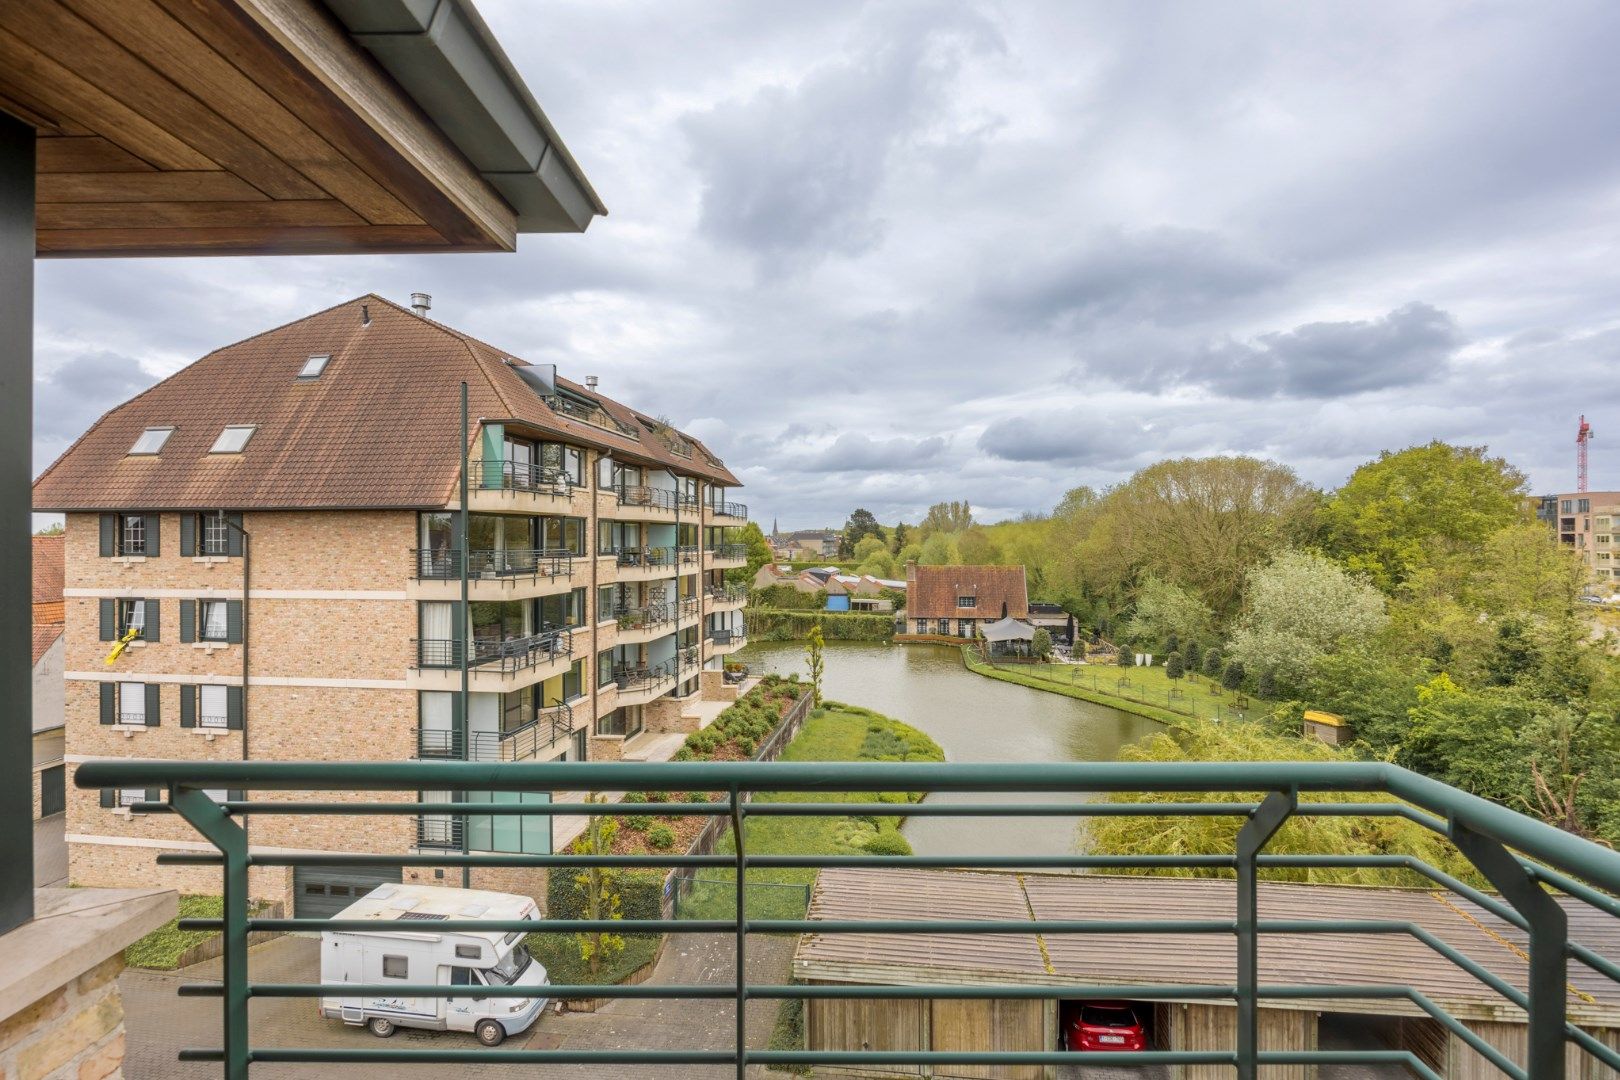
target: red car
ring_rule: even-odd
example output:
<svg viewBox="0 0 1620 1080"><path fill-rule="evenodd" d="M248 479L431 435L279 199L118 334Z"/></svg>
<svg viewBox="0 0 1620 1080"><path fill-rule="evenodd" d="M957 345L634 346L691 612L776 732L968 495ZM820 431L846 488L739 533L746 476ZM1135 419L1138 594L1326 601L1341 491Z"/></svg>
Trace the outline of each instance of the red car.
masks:
<svg viewBox="0 0 1620 1080"><path fill-rule="evenodd" d="M1082 1002L1065 1013L1063 1036L1065 1049L1072 1051L1139 1051L1148 1049L1145 1027L1132 1006L1120 1001Z"/></svg>

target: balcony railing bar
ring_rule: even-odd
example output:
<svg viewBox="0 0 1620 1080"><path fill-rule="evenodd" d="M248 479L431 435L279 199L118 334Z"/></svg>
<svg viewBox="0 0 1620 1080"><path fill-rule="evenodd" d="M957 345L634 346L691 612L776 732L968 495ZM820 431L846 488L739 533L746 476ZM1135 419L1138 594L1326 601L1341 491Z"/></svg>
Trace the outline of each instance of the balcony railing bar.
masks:
<svg viewBox="0 0 1620 1080"><path fill-rule="evenodd" d="M469 665L477 674L493 669L506 674L569 657L572 650L572 634L566 630L550 630L519 638L496 640L475 640ZM415 642L418 668L453 668L459 666L462 643L452 639L420 639Z"/></svg>
<svg viewBox="0 0 1620 1080"><path fill-rule="evenodd" d="M571 575L574 552L550 549L509 548L505 549L471 549L468 554L468 577L478 580L525 577L554 579ZM419 580L459 580L461 560L459 549L419 549L411 549L413 577Z"/></svg>
<svg viewBox="0 0 1620 1080"><path fill-rule="evenodd" d="M644 507L653 509L674 511L680 506L685 505L686 501L674 490L643 485L619 485L616 490L619 505Z"/></svg>
<svg viewBox="0 0 1620 1080"><path fill-rule="evenodd" d="M1239 876L1237 919L1200 921L749 920L741 903L748 870L787 865L832 865L857 857L861 865L926 866L929 860L895 856L675 856L644 861L671 866L730 865L737 869L738 917L701 923L670 920L527 921L524 929L600 928L620 932L736 931L739 973L745 971L746 934L1127 933L1156 932L1235 934L1240 946L1236 997L1240 1018L1253 1018L1261 989L1253 963L1243 964L1243 949L1270 934L1407 934L1422 943L1528 1014L1528 1069L1507 1069L1513 1078L1559 1076L1567 1040L1614 1067L1620 1056L1566 1021L1564 965L1584 948L1567 940L1563 913L1535 883L1578 867L1576 899L1611 901L1593 888L1614 889L1620 880L1620 854L1397 767L1378 763L1069 764L1054 766L778 763L544 764L499 765L501 790L649 789L725 792L728 804L687 804L710 813L728 813L740 839L753 791L1159 791L1271 791L1243 832L1269 814L1268 832L1288 817L1314 810L1313 804L1296 805L1298 791L1381 791L1420 809L1419 822L1452 840L1502 892L1502 897L1530 926L1529 992L1519 990L1420 925L1396 920L1259 920L1252 902L1256 871L1265 865L1365 863L1369 857L1265 856L1252 841L1231 856ZM223 1000L228 1078L246 1077L249 1060L347 1060L329 1051L248 1050L246 1020L246 935L252 928L340 928L338 920L250 920L247 913L248 865L301 865L310 857L250 855L233 815L254 805L246 802L220 809L202 789L357 790L483 789L493 782L489 766L421 763L313 764L149 761L85 762L74 780L81 787L168 786L174 808L221 851L226 894L226 958ZM1072 1056L1049 1052L757 1051L748 1048L739 1029L737 1047L717 1058L743 1072L749 1063L854 1064L1002 1064L1071 1062ZM1260 1052L1251 1022L1240 1025L1237 1052L1213 1056L1250 1078L1259 1064L1398 1061L1432 1076L1404 1052ZM564 865L569 858L635 865L639 857L499 856L491 859L449 853L413 857L443 865ZM539 1051L481 1053L451 1050L395 1054L368 1050L366 1060L458 1061L541 1060ZM673 1063L679 1052L637 1052L636 1061ZM444 815L446 804L399 803L413 812ZM471 804L490 814L529 808L521 804ZM1166 1051L1159 1060L1188 1065L1200 1055ZM757 992L740 978L734 994L739 1004ZM594 804L597 813L629 814L624 805ZM1207 804L1170 804L1159 805L1168 815ZM338 855L325 859L364 866L368 858ZM1081 817L1100 804L1076 804L1064 808ZM1368 812L1399 813L1400 804L1376 804ZM1364 996L1366 987L1339 987L1343 997ZM1558 868L1532 874L1527 858ZM506 924L467 920L481 929L504 929ZM351 804L312 804L344 814ZM374 856L378 863L402 864L401 856ZM960 867L993 858L946 860ZM1069 996L1069 987L1053 987L1053 997ZM1115 1054L1109 1060L1122 1064L1135 1054ZM588 1054L580 1060L604 1062L611 1058ZM1030 858L998 856L1028 866ZM1429 876L1449 888L1447 875Z"/></svg>
<svg viewBox="0 0 1620 1080"><path fill-rule="evenodd" d="M568 475L555 467L503 460L495 461L474 460L470 463L469 484L475 491L490 490L513 490L568 497L575 486Z"/></svg>

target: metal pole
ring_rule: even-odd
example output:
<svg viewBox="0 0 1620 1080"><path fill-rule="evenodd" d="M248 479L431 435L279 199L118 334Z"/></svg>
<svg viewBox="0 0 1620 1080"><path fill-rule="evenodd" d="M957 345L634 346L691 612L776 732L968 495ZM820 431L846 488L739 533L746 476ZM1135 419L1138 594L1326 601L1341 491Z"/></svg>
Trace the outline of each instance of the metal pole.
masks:
<svg viewBox="0 0 1620 1080"><path fill-rule="evenodd" d="M469 593L470 533L469 504L469 425L468 384L463 380L460 384L459 502L458 516L460 525L459 562L460 592L459 618L455 633L460 642L458 653L460 673L459 709L456 725L463 760L470 760L470 687L469 654L471 643ZM463 855L468 852L469 820L464 816L461 823L460 836L460 849ZM462 868L462 888L470 888L470 866L464 864Z"/></svg>
<svg viewBox="0 0 1620 1080"><path fill-rule="evenodd" d="M737 1080L745 1080L747 1060L746 1024L747 979L746 972L747 944L746 891L746 871L747 863L744 833L744 817L740 788L734 785L731 790L731 816L735 840L736 868L735 894L736 918L735 942L736 1074Z"/></svg>
<svg viewBox="0 0 1620 1080"><path fill-rule="evenodd" d="M1527 1074L1534 1080L1564 1076L1565 1063L1565 1037L1567 1006L1567 914L1554 898L1533 879L1501 843L1454 822L1450 834L1455 845L1529 924L1529 990Z"/></svg>
<svg viewBox="0 0 1620 1080"><path fill-rule="evenodd" d="M174 810L220 851L223 858L223 930L222 1013L225 1080L247 1080L249 1073L248 951L248 846L245 832L203 790L170 786L170 802Z"/></svg>
<svg viewBox="0 0 1620 1080"><path fill-rule="evenodd" d="M1273 791L1268 795L1241 829L1237 841L1237 1063L1237 1080L1256 1080L1258 1045L1258 906L1257 855L1290 815L1296 805L1296 795Z"/></svg>
<svg viewBox="0 0 1620 1080"><path fill-rule="evenodd" d="M0 540L0 694L6 705L0 716L0 934L33 918L33 857L31 761L32 729L31 688L31 519L33 264L35 249L35 129L30 125L0 112L0 504L8 508Z"/></svg>
<svg viewBox="0 0 1620 1080"><path fill-rule="evenodd" d="M220 520L226 527L235 531L242 539L243 565L242 596L242 684L241 729L242 737L241 760L246 761L250 759L249 735L250 605L251 537L248 531L231 521L224 511L220 510L218 514ZM239 822L245 836L248 829L248 819L244 815Z"/></svg>

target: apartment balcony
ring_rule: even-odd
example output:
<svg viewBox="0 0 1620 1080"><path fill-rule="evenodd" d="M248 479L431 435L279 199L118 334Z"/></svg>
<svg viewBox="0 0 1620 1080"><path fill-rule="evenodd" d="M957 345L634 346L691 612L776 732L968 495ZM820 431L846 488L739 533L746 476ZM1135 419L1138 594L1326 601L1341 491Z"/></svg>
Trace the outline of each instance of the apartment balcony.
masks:
<svg viewBox="0 0 1620 1080"><path fill-rule="evenodd" d="M697 515L689 500L674 490L642 485L619 485L614 490L617 504L612 516L620 520L674 522L679 517L691 517L695 519Z"/></svg>
<svg viewBox="0 0 1620 1080"><path fill-rule="evenodd" d="M616 666L613 671L613 679L617 689L617 707L645 704L666 693L678 683L680 666L676 657L653 665L626 665Z"/></svg>
<svg viewBox="0 0 1620 1080"><path fill-rule="evenodd" d="M726 569L740 567L746 564L748 553L746 545L739 543L721 543L713 546L706 551L708 566L715 569Z"/></svg>
<svg viewBox="0 0 1620 1080"><path fill-rule="evenodd" d="M542 709L534 721L509 731L471 731L464 733L443 729L417 729L418 760L497 762L525 761L550 756L571 736L574 724L572 707L566 702Z"/></svg>
<svg viewBox="0 0 1620 1080"><path fill-rule="evenodd" d="M468 553L468 588L470 600L479 601L497 601L529 598L566 592L575 586L576 557L571 552L540 549L471 549ZM457 549L412 549L410 553L410 584L406 593L412 600L456 600L460 598L461 554ZM582 571L589 572L583 558L578 558Z"/></svg>
<svg viewBox="0 0 1620 1080"><path fill-rule="evenodd" d="M562 674L570 668L573 660L573 632L569 630L550 630L524 637L502 640L474 640L468 662L471 690L478 692L507 692ZM463 642L455 640L421 639L413 642L416 658L409 681L414 690L457 690L460 686L460 672Z"/></svg>
<svg viewBox="0 0 1620 1080"><path fill-rule="evenodd" d="M740 609L748 602L748 588L743 585L727 585L719 587L711 587L705 591L710 611L728 611Z"/></svg>
<svg viewBox="0 0 1620 1080"><path fill-rule="evenodd" d="M568 513L574 502L575 487L570 478L556 469L540 465L503 461L494 462L475 460L468 464L468 503L470 511L479 512L535 514L540 513Z"/></svg>
<svg viewBox="0 0 1620 1080"><path fill-rule="evenodd" d="M501 931L727 936L737 983L505 987L505 997L685 999L804 1003L806 1044L776 1051L749 1040L753 1025L738 1028L736 1042L698 1051L661 1044L650 1027L642 1042L597 1049L513 1045L499 1056L509 1065L700 1066L717 1075L756 1066L820 1066L941 1075L996 1067L1032 1077L1083 1063L1056 1043L1061 1018L1082 1001L1126 1000L1160 1024L1154 1049L1110 1052L1107 1066L1216 1066L1250 1078L1271 1065L1303 1077L1321 1066L1363 1066L1426 1077L1504 1075L1517 1080L1609 1075L1620 1068L1612 1037L1620 1014L1620 964L1614 959L1620 919L1620 853L1407 770L1379 762L1303 762L978 764L789 762L297 762L104 759L82 763L74 777L79 788L164 789L169 801L136 804L141 811L178 813L214 850L158 853L159 864L220 868L224 918L182 921L181 928L225 933L221 984L192 991L223 998L213 1050L184 1050L187 1059L219 1059L229 1080L248 1080L250 1064L352 1065L354 1049L277 1045L282 1028L248 1029L248 1001L326 994L313 969L261 986L246 961L250 933L396 930L396 925L254 915L247 880L252 865L578 868L578 854L462 854L465 815L678 815L739 823L750 817L943 817L994 823L977 846L946 856L793 853L719 847L743 903L684 919L675 905L654 917L501 924ZM1236 825L1232 847L1162 855L1013 849L1026 821L1056 817L1080 821L1123 813L1153 821L1224 816ZM242 815L353 816L364 801L297 801L331 791L376 793L374 814L414 818L420 852L316 853L247 848ZM1404 850L1350 856L1331 849L1268 853L1267 844L1294 818L1385 822L1446 843L1487 887L1474 886ZM431 802L399 793L445 792L683 791L685 803L467 801ZM664 895L677 906L695 876L714 875L713 854L595 856L592 865L668 867ZM472 1065L482 1051L445 1039L365 1046L365 1062ZM762 934L794 941L791 972L759 983L749 950ZM785 866L820 870L814 894L787 906L757 879ZM1332 868L1388 875L1423 889L1261 880L1285 871L1297 878ZM406 988L422 1000L489 995L488 987L426 983ZM1331 1049L1318 1049L1334 1013L1367 1020ZM450 918L433 924L443 932L489 930L488 923ZM922 801L882 802L864 792L919 792ZM249 793L219 805L206 792L228 785ZM402 988L355 984L356 996L383 996ZM1331 843L1334 833L1303 829L1294 837ZM790 792L788 799L755 800L757 792ZM1140 876L1146 870L1201 876Z"/></svg>
<svg viewBox="0 0 1620 1080"><path fill-rule="evenodd" d="M617 628L617 644L641 644L673 633L676 610L673 604L655 604L636 607L619 607L613 613Z"/></svg>
<svg viewBox="0 0 1620 1080"><path fill-rule="evenodd" d="M745 630L739 629L714 629L706 632L705 638L708 648L708 655L713 656L726 655L737 651L747 644Z"/></svg>
<svg viewBox="0 0 1620 1080"><path fill-rule="evenodd" d="M702 551L695 545L684 545L677 548L677 562L684 572L689 569L694 570L702 565Z"/></svg>
<svg viewBox="0 0 1620 1080"><path fill-rule="evenodd" d="M729 523L743 524L747 522L748 510L746 504L726 501L722 502L705 504L706 515L717 524ZM724 522L720 519L731 519Z"/></svg>
<svg viewBox="0 0 1620 1080"><path fill-rule="evenodd" d="M645 548L622 548L617 553L617 572L616 577L618 581L646 581L667 579L676 576L680 566L678 549L672 547L649 547Z"/></svg>

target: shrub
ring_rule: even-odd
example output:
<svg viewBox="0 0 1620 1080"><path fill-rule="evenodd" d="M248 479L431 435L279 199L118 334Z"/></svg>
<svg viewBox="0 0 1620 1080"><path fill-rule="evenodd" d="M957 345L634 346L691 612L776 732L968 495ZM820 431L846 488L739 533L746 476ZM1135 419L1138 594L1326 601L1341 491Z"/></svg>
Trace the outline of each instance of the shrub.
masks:
<svg viewBox="0 0 1620 1080"><path fill-rule="evenodd" d="M647 833L647 842L650 847L656 850L662 851L670 849L675 841L675 835L668 825L659 824L652 827Z"/></svg>
<svg viewBox="0 0 1620 1080"><path fill-rule="evenodd" d="M624 820L625 828L639 832L645 832L652 826L652 817L645 815L629 815Z"/></svg>
<svg viewBox="0 0 1620 1080"><path fill-rule="evenodd" d="M1245 675L1244 665L1238 660L1233 660L1226 664L1222 677L1222 685L1226 690L1235 691L1239 690L1243 683Z"/></svg>
<svg viewBox="0 0 1620 1080"><path fill-rule="evenodd" d="M1172 632L1165 639L1164 646L1166 653L1178 652L1180 647L1179 637L1176 633Z"/></svg>
<svg viewBox="0 0 1620 1080"><path fill-rule="evenodd" d="M1272 670L1268 668L1259 675L1256 692L1259 697L1266 699L1274 699L1277 694L1275 676Z"/></svg>
<svg viewBox="0 0 1620 1080"><path fill-rule="evenodd" d="M751 757L755 752L758 746L756 739L749 737L744 737L737 740L737 747L743 754Z"/></svg>
<svg viewBox="0 0 1620 1080"><path fill-rule="evenodd" d="M1204 656L1202 667L1204 674L1213 679L1222 674L1223 659L1219 648L1212 648Z"/></svg>
<svg viewBox="0 0 1620 1080"><path fill-rule="evenodd" d="M863 851L873 855L910 855L914 852L906 838L893 827L880 828L875 835L864 844Z"/></svg>
<svg viewBox="0 0 1620 1080"><path fill-rule="evenodd" d="M1188 642L1184 650L1184 659L1187 672L1195 674L1202 668L1202 649L1196 640Z"/></svg>
<svg viewBox="0 0 1620 1080"><path fill-rule="evenodd" d="M661 919L664 870L639 870L623 869L614 872L622 896L621 917L627 919ZM585 917L585 898L576 885L574 872L550 873L547 888L547 917L561 919L580 919Z"/></svg>
<svg viewBox="0 0 1620 1080"><path fill-rule="evenodd" d="M651 791L646 793L644 801L651 803L663 803L669 801L668 793L660 791Z"/></svg>
<svg viewBox="0 0 1620 1080"><path fill-rule="evenodd" d="M1166 677L1171 680L1179 680L1185 675L1185 666L1181 652L1173 651L1166 657L1165 671Z"/></svg>
<svg viewBox="0 0 1620 1080"><path fill-rule="evenodd" d="M1134 666L1134 657L1130 649L1122 645L1118 647L1116 658L1116 662L1119 667L1126 668Z"/></svg>
<svg viewBox="0 0 1620 1080"><path fill-rule="evenodd" d="M647 801L647 796L645 792L639 791L627 791L624 796L624 801L628 803L643 803Z"/></svg>

